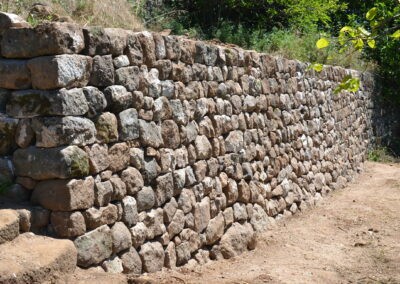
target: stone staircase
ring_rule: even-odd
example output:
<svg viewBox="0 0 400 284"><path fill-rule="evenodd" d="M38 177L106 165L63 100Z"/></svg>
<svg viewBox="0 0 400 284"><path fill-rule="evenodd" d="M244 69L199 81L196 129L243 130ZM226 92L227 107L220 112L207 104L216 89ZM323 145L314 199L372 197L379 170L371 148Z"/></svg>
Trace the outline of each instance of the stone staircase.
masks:
<svg viewBox="0 0 400 284"><path fill-rule="evenodd" d="M77 252L72 242L68 240L60 240L28 233L20 234L20 216L17 211L8 209L0 210L0 283L14 284L15 283L57 283L58 279L62 279L66 275L74 272L77 261Z"/></svg>

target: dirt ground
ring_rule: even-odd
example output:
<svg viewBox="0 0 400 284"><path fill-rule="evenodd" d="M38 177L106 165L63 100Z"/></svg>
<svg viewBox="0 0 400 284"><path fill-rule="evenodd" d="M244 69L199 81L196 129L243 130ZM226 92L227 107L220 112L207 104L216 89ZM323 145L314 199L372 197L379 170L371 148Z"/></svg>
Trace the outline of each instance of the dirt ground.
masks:
<svg viewBox="0 0 400 284"><path fill-rule="evenodd" d="M346 188L335 192L325 199L318 207L299 214L285 221L261 238L256 249L233 259L211 262L205 265L191 268L182 268L176 271L165 271L135 279L130 278L130 283L233 283L238 284L255 283L400 283L400 164L367 163L365 172ZM121 277L105 278L97 275L95 283L122 283L127 281ZM87 274L81 283L89 283L95 278Z"/></svg>

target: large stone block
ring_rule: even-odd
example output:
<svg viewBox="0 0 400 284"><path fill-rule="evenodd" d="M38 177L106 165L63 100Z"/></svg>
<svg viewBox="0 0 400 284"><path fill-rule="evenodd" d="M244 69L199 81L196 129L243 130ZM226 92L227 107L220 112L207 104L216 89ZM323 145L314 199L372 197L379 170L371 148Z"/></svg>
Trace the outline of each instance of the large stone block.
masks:
<svg viewBox="0 0 400 284"><path fill-rule="evenodd" d="M74 242L78 252L78 258L77 265L84 267L88 267L94 264L98 264L107 258L112 255L112 248L113 244L112 239L112 234L110 228L106 225L100 227L93 231L89 232L84 235L77 238Z"/></svg>
<svg viewBox="0 0 400 284"><path fill-rule="evenodd" d="M112 113L108 112L104 112L106 113L102 113L95 121L95 123L97 134L97 138L99 142L103 143L107 143L114 142L118 141L119 136L118 135L118 122L116 116Z"/></svg>
<svg viewBox="0 0 400 284"><path fill-rule="evenodd" d="M1 43L1 48L2 56L9 58L29 58L46 55L79 53L84 47L84 43L82 30L76 24L56 22L46 22L34 28L16 28L5 30Z"/></svg>
<svg viewBox="0 0 400 284"><path fill-rule="evenodd" d="M105 28L97 26L92 27L87 27L83 29L83 31L85 42L85 48L83 53L91 56L112 54L110 55L117 56L122 55L127 45L127 37L134 32L117 28Z"/></svg>
<svg viewBox="0 0 400 284"><path fill-rule="evenodd" d="M29 89L31 86L31 75L27 65L28 61L24 60L0 59L0 88L13 89Z"/></svg>
<svg viewBox="0 0 400 284"><path fill-rule="evenodd" d="M74 212L51 212L51 223L55 232L56 232L57 236L62 237L66 237L66 238L79 236L85 234L86 230L85 220L81 212L78 211Z"/></svg>
<svg viewBox="0 0 400 284"><path fill-rule="evenodd" d="M25 21L24 19L17 15L16 14L1 12L0 15L0 36L7 30L11 28L25 28L30 27L30 24Z"/></svg>
<svg viewBox="0 0 400 284"><path fill-rule="evenodd" d="M32 84L33 88L38 89L47 90L61 88L83 87L87 85L89 81L91 68L92 68L92 58L87 56L79 55L64 54L64 55L47 56L39 57L32 59L28 62L28 67L31 73Z"/></svg>
<svg viewBox="0 0 400 284"><path fill-rule="evenodd" d="M45 148L56 147L63 145L85 145L95 143L96 129L94 123L88 119L80 117L46 117L44 118L34 118L32 121L32 128L36 135L36 146Z"/></svg>
<svg viewBox="0 0 400 284"><path fill-rule="evenodd" d="M74 179L70 180L51 180L39 182L34 189L31 199L32 203L38 204L52 211L70 211L88 209L94 205L94 180L92 177L88 177L83 180L78 180Z"/></svg>
<svg viewBox="0 0 400 284"><path fill-rule="evenodd" d="M69 90L63 89L52 91L30 90L14 91L9 98L6 109L9 116L20 118L30 118L42 115L54 115L58 116L79 115L83 115L87 113L89 109L88 104L82 89L75 88Z"/></svg>
<svg viewBox="0 0 400 284"><path fill-rule="evenodd" d="M19 176L23 176L30 177L37 180L41 180L59 178L64 179L89 175L89 163L87 154L82 150L76 146L69 146L67 147L63 147L47 149L43 149L32 147L24 149L19 149L14 152L13 158L16 174Z"/></svg>

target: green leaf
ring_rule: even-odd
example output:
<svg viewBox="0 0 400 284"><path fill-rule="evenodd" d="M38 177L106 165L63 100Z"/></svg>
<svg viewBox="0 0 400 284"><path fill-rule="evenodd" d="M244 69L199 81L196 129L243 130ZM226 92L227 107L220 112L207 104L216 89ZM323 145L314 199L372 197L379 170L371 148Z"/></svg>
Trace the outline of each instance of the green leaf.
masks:
<svg viewBox="0 0 400 284"><path fill-rule="evenodd" d="M335 59L331 56L328 56L327 59L328 60L332 60Z"/></svg>
<svg viewBox="0 0 400 284"><path fill-rule="evenodd" d="M400 38L400 30L397 30L397 31L390 36L390 37L394 38L398 39L396 38Z"/></svg>
<svg viewBox="0 0 400 284"><path fill-rule="evenodd" d="M364 27L358 27L358 30L363 34L367 36L369 36L371 33L367 31Z"/></svg>
<svg viewBox="0 0 400 284"><path fill-rule="evenodd" d="M339 85L334 91L335 94L337 94L342 91L345 90L343 91L355 92L359 90L360 81L358 78L354 78L350 75L346 75L348 76L345 76Z"/></svg>
<svg viewBox="0 0 400 284"><path fill-rule="evenodd" d="M321 49L324 48L328 47L329 46L329 42L326 38L322 38L318 40L316 44L317 48Z"/></svg>
<svg viewBox="0 0 400 284"><path fill-rule="evenodd" d="M344 26L340 31L340 33L344 33L349 31L352 30L353 30L353 28L349 26Z"/></svg>
<svg viewBox="0 0 400 284"><path fill-rule="evenodd" d="M367 42L370 48L375 48L376 47L376 43L375 40L368 40Z"/></svg>
<svg viewBox="0 0 400 284"><path fill-rule="evenodd" d="M307 69L307 70L311 70L312 69L318 72L322 71L323 69L323 64L319 64L315 63L310 65L309 65Z"/></svg>
<svg viewBox="0 0 400 284"><path fill-rule="evenodd" d="M377 8L375 7L371 9L367 12L366 17L367 20L370 21L374 19L377 13Z"/></svg>

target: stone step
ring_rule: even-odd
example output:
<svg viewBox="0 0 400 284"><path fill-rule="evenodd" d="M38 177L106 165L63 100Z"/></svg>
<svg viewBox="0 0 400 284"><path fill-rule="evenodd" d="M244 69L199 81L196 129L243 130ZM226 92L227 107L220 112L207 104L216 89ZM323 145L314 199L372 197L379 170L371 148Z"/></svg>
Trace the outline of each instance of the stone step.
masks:
<svg viewBox="0 0 400 284"><path fill-rule="evenodd" d="M2 244L6 242L11 241L17 237L18 237L19 233L19 216L17 212L13 210L10 210L6 209L4 210L0 210L0 244Z"/></svg>
<svg viewBox="0 0 400 284"><path fill-rule="evenodd" d="M41 236L37 236L31 233L26 233L21 235L12 241L0 245L0 283L18 284L25 283L56 283L59 279L64 278L66 274L73 273L76 267L77 259L77 252L73 242L66 240L59 240Z"/></svg>

